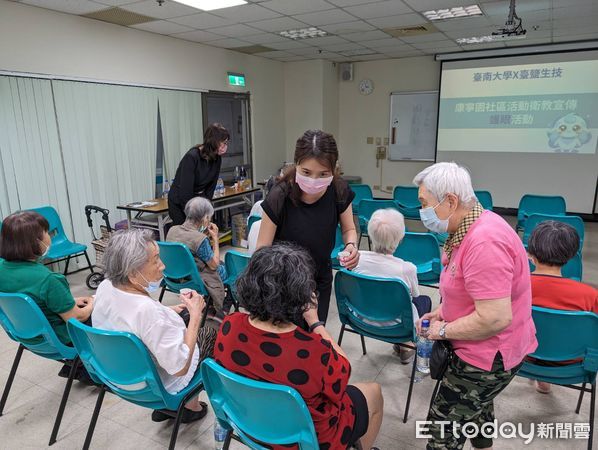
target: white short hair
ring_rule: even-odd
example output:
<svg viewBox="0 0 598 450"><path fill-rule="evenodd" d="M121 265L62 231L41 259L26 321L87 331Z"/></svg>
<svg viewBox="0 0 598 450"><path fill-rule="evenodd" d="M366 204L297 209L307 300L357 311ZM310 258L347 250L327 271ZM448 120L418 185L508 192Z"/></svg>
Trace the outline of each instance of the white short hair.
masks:
<svg viewBox="0 0 598 450"><path fill-rule="evenodd" d="M405 225L403 215L397 210L389 208L376 210L372 215L368 224L368 235L371 240L373 250L378 253L387 254L393 254L401 241L405 235Z"/></svg>
<svg viewBox="0 0 598 450"><path fill-rule="evenodd" d="M454 162L440 162L426 168L416 175L413 182L416 186L424 186L430 193L434 195L439 202L443 200L450 193L455 194L464 205L471 205L476 199L469 172L466 168L459 165Z"/></svg>

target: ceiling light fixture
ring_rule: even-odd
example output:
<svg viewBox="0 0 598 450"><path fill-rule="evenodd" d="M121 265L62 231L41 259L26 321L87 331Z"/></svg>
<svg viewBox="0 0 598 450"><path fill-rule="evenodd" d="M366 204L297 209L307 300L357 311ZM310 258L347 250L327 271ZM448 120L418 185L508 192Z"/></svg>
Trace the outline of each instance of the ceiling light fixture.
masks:
<svg viewBox="0 0 598 450"><path fill-rule="evenodd" d="M248 2L245 0L174 0L175 2L183 4L187 6L205 11L209 11L218 9L222 9L245 4Z"/></svg>
<svg viewBox="0 0 598 450"><path fill-rule="evenodd" d="M308 39L310 38L323 37L328 35L328 33L315 27L311 27L307 28L299 29L294 29L285 31L281 31L279 34L284 37L295 40Z"/></svg>
<svg viewBox="0 0 598 450"><path fill-rule="evenodd" d="M428 20L433 21L453 19L483 15L483 14L480 8L476 3L474 5L455 7L448 9L429 10L422 13Z"/></svg>

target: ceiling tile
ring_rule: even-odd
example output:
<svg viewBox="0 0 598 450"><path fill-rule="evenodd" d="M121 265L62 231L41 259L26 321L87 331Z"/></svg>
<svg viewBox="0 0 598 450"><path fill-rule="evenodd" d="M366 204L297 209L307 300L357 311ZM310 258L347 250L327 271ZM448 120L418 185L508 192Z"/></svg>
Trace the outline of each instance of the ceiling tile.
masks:
<svg viewBox="0 0 598 450"><path fill-rule="evenodd" d="M516 3L516 12L521 18L525 18L527 12L543 10L547 10L552 8L552 0L526 0L524 1L520 1ZM487 15L502 15L505 20L509 12L510 1L506 0L494 1L481 4L480 6L483 12Z"/></svg>
<svg viewBox="0 0 598 450"><path fill-rule="evenodd" d="M387 59L387 56L384 54L374 54L370 55L364 55L356 56L352 58L355 61L369 61L376 60Z"/></svg>
<svg viewBox="0 0 598 450"><path fill-rule="evenodd" d="M577 41L594 40L598 39L598 33L588 33L586 34L573 34L561 36L556 36L553 38L553 42L564 42Z"/></svg>
<svg viewBox="0 0 598 450"><path fill-rule="evenodd" d="M294 16L295 19L299 20L308 24L316 26L334 24L351 21L355 18L354 17L340 9L334 9L330 10L298 15Z"/></svg>
<svg viewBox="0 0 598 450"><path fill-rule="evenodd" d="M428 21L418 14L414 13L409 14L404 14L386 17L375 18L373 19L368 19L368 22L375 26L379 28L396 28L406 26L419 25L427 23Z"/></svg>
<svg viewBox="0 0 598 450"><path fill-rule="evenodd" d="M107 9L107 7L97 3L87 0L26 0L20 2L27 4L53 10L73 14L79 15Z"/></svg>
<svg viewBox="0 0 598 450"><path fill-rule="evenodd" d="M452 47L456 45L455 41L451 40L443 40L441 41L427 42L411 43L412 47L421 50L435 49L439 49L448 47Z"/></svg>
<svg viewBox="0 0 598 450"><path fill-rule="evenodd" d="M460 30L452 31L448 31L443 34L452 39L460 38L465 37L474 37L490 35L496 28L473 28L472 29L466 28Z"/></svg>
<svg viewBox="0 0 598 450"><path fill-rule="evenodd" d="M364 43L365 46L369 48L374 48L395 47L405 45L404 43L399 40L395 38L386 38L384 39L371 40Z"/></svg>
<svg viewBox="0 0 598 450"><path fill-rule="evenodd" d="M424 54L423 52L416 50L399 50L397 51L386 51L383 53L389 57L396 58L406 57L419 56L420 56Z"/></svg>
<svg viewBox="0 0 598 450"><path fill-rule="evenodd" d="M286 41L278 42L274 42L269 44L267 46L277 50L285 50L303 48L309 47L308 40L298 40L296 41L288 39Z"/></svg>
<svg viewBox="0 0 598 450"><path fill-rule="evenodd" d="M160 34L168 35L177 33L181 33L189 31L193 31L193 28L163 20L154 21L131 26L137 29Z"/></svg>
<svg viewBox="0 0 598 450"><path fill-rule="evenodd" d="M93 0L97 3L100 3L109 6L120 6L126 4L134 3L140 1L138 0Z"/></svg>
<svg viewBox="0 0 598 450"><path fill-rule="evenodd" d="M224 26L215 28L210 30L216 33L224 36L233 37L248 36L253 35L258 33L259 31L246 25L240 24L236 24L234 25Z"/></svg>
<svg viewBox="0 0 598 450"><path fill-rule="evenodd" d="M524 28L530 28L531 25L535 25L539 22L550 21L551 19L551 10L542 10L538 11L533 11L527 12L520 14ZM499 25L504 25L507 19L507 14L501 14L499 15L487 15L488 19L492 24Z"/></svg>
<svg viewBox="0 0 598 450"><path fill-rule="evenodd" d="M275 58L276 60L284 62L294 62L301 61L305 60L305 58L301 56L292 56L288 57L281 57Z"/></svg>
<svg viewBox="0 0 598 450"><path fill-rule="evenodd" d="M553 42L551 37L546 38L532 39L527 38L525 39L517 40L505 41L506 46L509 47L526 46L547 44Z"/></svg>
<svg viewBox="0 0 598 450"><path fill-rule="evenodd" d="M289 50L289 52L294 54L295 55L312 57L320 55L325 52L322 51L322 50L315 47L308 47L310 48L298 49L293 49Z"/></svg>
<svg viewBox="0 0 598 450"><path fill-rule="evenodd" d="M261 3L262 6L286 15L292 15L330 9L334 6L323 0L271 0Z"/></svg>
<svg viewBox="0 0 598 450"><path fill-rule="evenodd" d="M273 11L254 4L248 4L222 9L213 12L217 15L237 22L243 23L280 17L279 13Z"/></svg>
<svg viewBox="0 0 598 450"><path fill-rule="evenodd" d="M375 30L373 31L362 32L343 35L340 35L348 40L355 42L361 42L369 40L389 38L391 36L379 30Z"/></svg>
<svg viewBox="0 0 598 450"><path fill-rule="evenodd" d="M566 7L553 9L553 19L555 22L561 19L567 19L586 18L590 16L597 17L598 15L598 4L595 4L587 6L583 6L575 8Z"/></svg>
<svg viewBox="0 0 598 450"><path fill-rule="evenodd" d="M199 12L199 10L182 4L171 1L165 2L160 6L155 0L146 0L131 4L122 5L120 8L160 19L168 19L181 16L195 14Z"/></svg>
<svg viewBox="0 0 598 450"><path fill-rule="evenodd" d="M370 3L374 3L379 1L381 0L328 0L328 2L340 7L354 6L355 5Z"/></svg>
<svg viewBox="0 0 598 450"><path fill-rule="evenodd" d="M349 7L345 8L346 11L355 16L360 18L367 19L390 16L394 15L412 13L412 9L400 1L394 0L388 0L386 1Z"/></svg>
<svg viewBox="0 0 598 450"><path fill-rule="evenodd" d="M289 40L277 34L271 33L263 33L259 34L243 37L243 39L249 42L256 44L267 44L275 42L281 42Z"/></svg>
<svg viewBox="0 0 598 450"><path fill-rule="evenodd" d="M473 51L482 49L503 48L507 46L502 42L490 42L492 43L487 43L471 44L461 45L461 49L462 48L466 51Z"/></svg>
<svg viewBox="0 0 598 450"><path fill-rule="evenodd" d="M171 19L171 22L191 27L197 29L205 29L229 25L235 23L227 19L222 18L209 13L205 13L194 14L186 16L179 17Z"/></svg>
<svg viewBox="0 0 598 450"><path fill-rule="evenodd" d="M474 16L460 19L456 19L444 21L440 21L434 22L436 28L442 31L446 31L461 30L469 28L478 28L486 26L493 26L493 24L489 21L487 17L483 16Z"/></svg>
<svg viewBox="0 0 598 450"><path fill-rule="evenodd" d="M412 36L406 36L399 38L403 41L408 43L421 42L438 41L446 39L446 36L442 33L431 33L427 34L424 34Z"/></svg>
<svg viewBox="0 0 598 450"><path fill-rule="evenodd" d="M224 38L224 36L209 32L205 31L198 30L194 31L171 35L174 37L191 41L198 42L208 42Z"/></svg>
<svg viewBox="0 0 598 450"><path fill-rule="evenodd" d="M357 43L352 42L348 42L346 43L336 44L330 45L326 45L322 46L322 49L329 51L336 52L340 52L352 50L360 50L366 48L362 45Z"/></svg>
<svg viewBox="0 0 598 450"><path fill-rule="evenodd" d="M297 56L290 53L282 51L270 51L272 52L268 52L256 53L255 56L260 56L268 58L289 57Z"/></svg>
<svg viewBox="0 0 598 450"><path fill-rule="evenodd" d="M306 24L290 18L288 17L280 17L282 18L271 19L253 22L251 22L251 26L264 31L276 32L280 31L293 29L302 28L306 26Z"/></svg>
<svg viewBox="0 0 598 450"><path fill-rule="evenodd" d="M335 34L346 34L358 32L368 31L375 30L375 27L371 25L364 21L352 21L331 25L325 25L318 27L330 33Z"/></svg>
<svg viewBox="0 0 598 450"><path fill-rule="evenodd" d="M443 1L435 0L403 0L404 2L416 11L424 11L433 10L441 8L450 8L458 6L466 6L470 4L474 4L477 2L474 0L470 0L468 3L468 0L441 0Z"/></svg>
<svg viewBox="0 0 598 450"><path fill-rule="evenodd" d="M248 42L233 38L228 38L224 39L209 41L209 45L224 48L231 48L246 47L252 44L248 43Z"/></svg>
<svg viewBox="0 0 598 450"><path fill-rule="evenodd" d="M454 46L434 49L428 49L422 50L424 53L429 54L440 54L458 52L463 50L457 45L452 45Z"/></svg>
<svg viewBox="0 0 598 450"><path fill-rule="evenodd" d="M338 36L326 36L322 37L306 39L305 42L307 42L313 46L327 45L342 44L346 44L348 41Z"/></svg>

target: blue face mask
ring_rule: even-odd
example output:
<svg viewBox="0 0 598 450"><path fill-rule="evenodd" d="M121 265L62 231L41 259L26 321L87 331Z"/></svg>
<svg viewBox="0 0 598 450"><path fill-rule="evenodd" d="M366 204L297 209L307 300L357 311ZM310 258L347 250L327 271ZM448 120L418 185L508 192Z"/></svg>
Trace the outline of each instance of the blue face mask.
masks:
<svg viewBox="0 0 598 450"><path fill-rule="evenodd" d="M435 210L444 200L443 200L433 207L421 208L419 212L421 220L424 226L429 230L436 233L446 233L448 229L449 220L452 215L447 218L443 220L438 217Z"/></svg>
<svg viewBox="0 0 598 450"><path fill-rule="evenodd" d="M160 288L163 278L163 277L156 281L148 281L140 272L140 274L144 281L148 283L148 285L146 286L139 285L149 294L151 294L158 291Z"/></svg>

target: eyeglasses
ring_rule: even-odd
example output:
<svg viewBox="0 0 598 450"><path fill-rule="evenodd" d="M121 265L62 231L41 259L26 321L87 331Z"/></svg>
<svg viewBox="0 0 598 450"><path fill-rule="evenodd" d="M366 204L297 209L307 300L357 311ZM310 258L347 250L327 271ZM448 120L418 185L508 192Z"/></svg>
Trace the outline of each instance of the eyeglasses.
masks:
<svg viewBox="0 0 598 450"><path fill-rule="evenodd" d="M229 140L226 140L224 141L220 144L227 145L229 144Z"/></svg>

